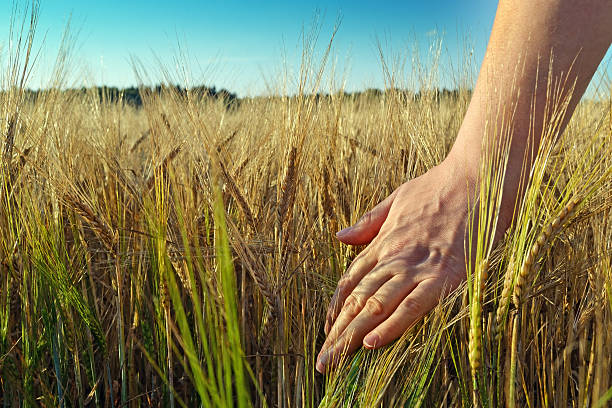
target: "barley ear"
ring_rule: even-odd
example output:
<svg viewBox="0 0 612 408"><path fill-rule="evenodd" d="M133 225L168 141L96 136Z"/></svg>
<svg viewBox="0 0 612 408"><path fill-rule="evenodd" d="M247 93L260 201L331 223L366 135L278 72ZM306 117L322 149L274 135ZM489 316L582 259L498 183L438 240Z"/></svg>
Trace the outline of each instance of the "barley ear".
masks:
<svg viewBox="0 0 612 408"><path fill-rule="evenodd" d="M515 265L514 256L512 256L509 261L505 272L502 292L499 301L496 312L495 329L495 341L500 342L504 331L504 318L508 310L510 303L512 285Z"/></svg>
<svg viewBox="0 0 612 408"><path fill-rule="evenodd" d="M482 363L482 313L483 295L488 272L489 263L487 259L483 259L476 272L476 279L474 283L474 296L471 313L469 340L468 346L469 350L469 359L473 384L473 400L474 406L478 406L478 380L477 375Z"/></svg>
<svg viewBox="0 0 612 408"><path fill-rule="evenodd" d="M287 166L281 189L281 196L278 207L278 220L279 228L281 228L287 216L289 210L293 205L295 199L296 177L296 162L297 150L294 146L290 152Z"/></svg>
<svg viewBox="0 0 612 408"><path fill-rule="evenodd" d="M524 259L513 290L513 302L515 307L519 307L524 297L524 293L526 284L537 267L537 261L544 252L569 216L573 213L580 200L579 196L577 195L571 199L561 211L543 230L538 236L531 246L527 255Z"/></svg>
<svg viewBox="0 0 612 408"><path fill-rule="evenodd" d="M117 250L116 246L118 241L118 237L115 231L103 220L94 213L90 206L69 193L64 195L64 200L73 210L79 217L89 225L91 229L102 242L112 255L117 255Z"/></svg>
<svg viewBox="0 0 612 408"><path fill-rule="evenodd" d="M182 149L182 145L178 145L165 156L160 165L157 166L157 167L149 177L145 183L145 191L148 191L152 189L155 183L155 179L156 175L161 174L165 175L167 171L168 165L175 159Z"/></svg>

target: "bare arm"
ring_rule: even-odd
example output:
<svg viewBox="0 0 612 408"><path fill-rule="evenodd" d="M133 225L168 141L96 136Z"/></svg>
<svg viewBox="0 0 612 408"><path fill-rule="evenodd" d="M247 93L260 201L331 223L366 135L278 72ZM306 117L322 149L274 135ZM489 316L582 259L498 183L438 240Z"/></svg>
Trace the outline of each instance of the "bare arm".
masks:
<svg viewBox="0 0 612 408"><path fill-rule="evenodd" d="M606 0L532 0L501 0L499 5L489 43L472 99L455 143L447 159L424 175L405 183L353 226L338 233L338 239L347 244L368 244L351 265L339 283L329 308L326 326L327 337L317 361L317 370L324 372L332 357L346 348L350 353L362 345L371 349L385 345L397 338L418 319L436 305L445 287L457 287L465 277L465 258L463 247L468 211L467 179L475 189L485 127L498 119L499 109L512 109L514 116L514 129L502 205L502 220L498 225L499 237L507 227L518 191L521 167L530 136L537 145L543 127L549 59L553 55L552 78L568 77L561 92L568 93L575 84L565 120L570 117L612 40L612 0Z"/></svg>
<svg viewBox="0 0 612 408"><path fill-rule="evenodd" d="M502 0L499 4L493 28L472 99L453 148L449 156L472 172L472 162L479 157L486 122L494 120L491 116L498 113L494 108L498 106L514 109L514 129L506 191L512 197L517 192L519 174L530 133L530 119L535 119L531 133L536 148L542 132L549 74L553 81L563 81L562 93L571 93L571 98L561 130L565 127L612 41L612 0L588 0L584 1L566 0L524 0L520 1ZM511 89L514 83L515 92Z"/></svg>

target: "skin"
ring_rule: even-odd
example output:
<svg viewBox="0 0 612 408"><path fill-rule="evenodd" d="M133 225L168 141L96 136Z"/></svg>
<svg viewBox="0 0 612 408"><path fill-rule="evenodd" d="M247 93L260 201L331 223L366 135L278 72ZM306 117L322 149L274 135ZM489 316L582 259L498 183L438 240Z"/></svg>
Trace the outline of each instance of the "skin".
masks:
<svg viewBox="0 0 612 408"><path fill-rule="evenodd" d="M511 223L513 210L521 195L521 170L524 161L531 163L545 125L546 87L548 76L560 80L559 92L570 98L567 113L561 127L565 126L612 41L612 0L500 0L486 53L470 104L452 150L444 161L420 177L406 182L352 226L339 232L337 238L348 245L368 245L355 259L339 282L329 307L325 327L327 337L317 359L316 369L323 374L343 351L350 353L360 347L377 348L391 343L438 303L440 299L466 279L464 246L470 197L474 197L478 183L479 161L484 149L484 134L490 134L494 143L502 143L507 134L490 129L502 128L500 117L513 117L513 128L496 238L500 238Z"/></svg>

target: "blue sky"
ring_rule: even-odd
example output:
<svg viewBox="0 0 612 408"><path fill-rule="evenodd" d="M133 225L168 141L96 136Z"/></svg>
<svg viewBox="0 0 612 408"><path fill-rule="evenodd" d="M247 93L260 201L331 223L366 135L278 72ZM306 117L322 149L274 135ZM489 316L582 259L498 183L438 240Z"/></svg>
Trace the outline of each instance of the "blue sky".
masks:
<svg viewBox="0 0 612 408"><path fill-rule="evenodd" d="M131 63L133 56L143 63L152 82L163 80L160 65L179 81L177 66L188 68L190 83L221 87L237 92L242 96L265 93L267 88L281 85L284 69L292 75L299 67L302 48L301 32L311 30L313 19L318 15L319 37L316 49L318 56L323 52L338 18L342 20L333 47L331 63L335 66L336 85L342 83L350 90L385 86L376 42L381 43L388 59L398 56L408 57L405 67L406 73L411 71L410 49L416 48L425 62L429 43L443 34L444 55L440 84L453 86L448 62L453 60L455 69L461 71L460 59L463 51L472 51L476 67L480 64L495 12L496 2L491 0L405 1L316 1L282 2L198 1L110 0L103 2L68 0L42 0L38 33L39 40L45 37L40 60L30 86L36 88L45 85L66 24L71 17L71 32L76 36L72 65L72 84L129 86L138 83ZM10 7L0 8L0 44L6 45Z"/></svg>

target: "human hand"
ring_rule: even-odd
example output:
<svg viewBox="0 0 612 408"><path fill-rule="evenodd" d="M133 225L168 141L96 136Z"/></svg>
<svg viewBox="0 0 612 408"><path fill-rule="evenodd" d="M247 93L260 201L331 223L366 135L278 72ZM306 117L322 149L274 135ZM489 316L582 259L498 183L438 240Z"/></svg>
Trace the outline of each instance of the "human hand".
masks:
<svg viewBox="0 0 612 408"><path fill-rule="evenodd" d="M464 245L470 200L468 195L475 183L475 177L448 160L419 177L403 184L388 197L351 227L337 233L338 240L351 245L368 245L355 259L339 282L329 307L325 327L327 338L317 359L316 369L324 373L333 358L344 352L351 353L362 345L368 348L379 348L398 338L413 324L436 305L442 296L458 286L467 277Z"/></svg>

